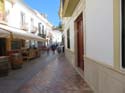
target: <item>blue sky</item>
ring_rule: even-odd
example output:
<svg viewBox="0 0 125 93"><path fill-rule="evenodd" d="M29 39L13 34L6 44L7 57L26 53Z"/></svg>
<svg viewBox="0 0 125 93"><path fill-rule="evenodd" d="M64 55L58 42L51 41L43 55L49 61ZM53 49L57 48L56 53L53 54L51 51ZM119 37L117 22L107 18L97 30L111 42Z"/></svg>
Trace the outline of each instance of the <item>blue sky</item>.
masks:
<svg viewBox="0 0 125 93"><path fill-rule="evenodd" d="M59 19L58 14L60 2L60 0L24 0L25 3L32 8L38 10L39 12L47 14L48 19L54 26L58 26L60 20Z"/></svg>

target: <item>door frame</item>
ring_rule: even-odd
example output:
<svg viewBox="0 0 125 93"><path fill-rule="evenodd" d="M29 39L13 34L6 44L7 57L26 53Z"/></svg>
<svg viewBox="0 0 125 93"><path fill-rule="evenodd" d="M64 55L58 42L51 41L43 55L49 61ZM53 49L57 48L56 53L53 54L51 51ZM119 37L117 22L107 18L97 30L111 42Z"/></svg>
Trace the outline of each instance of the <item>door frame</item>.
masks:
<svg viewBox="0 0 125 93"><path fill-rule="evenodd" d="M83 38L82 42L83 40L83 56L82 54L83 60L83 66L84 64L84 53L85 49L84 42L85 44L84 39L84 33L85 35L84 30L84 26L83 25L84 24L83 17L83 13L80 13L76 18L74 22L74 39L75 37L74 43L75 47L74 45L75 49L75 65L79 68L83 70L81 71L84 71L84 66L83 69L81 68L80 68L78 60L79 60L78 57L79 54L78 53L79 49L78 51L78 44L77 46L78 42L78 33L77 30L78 32L77 25L78 21L81 20L82 20L83 23L82 22L82 27L83 35L82 39Z"/></svg>

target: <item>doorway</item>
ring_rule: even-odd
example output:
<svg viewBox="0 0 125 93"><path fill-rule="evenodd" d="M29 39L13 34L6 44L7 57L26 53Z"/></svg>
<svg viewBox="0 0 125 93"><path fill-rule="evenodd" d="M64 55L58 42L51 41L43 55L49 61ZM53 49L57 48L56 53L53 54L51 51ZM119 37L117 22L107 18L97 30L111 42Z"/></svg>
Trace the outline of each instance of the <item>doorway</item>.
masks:
<svg viewBox="0 0 125 93"><path fill-rule="evenodd" d="M4 38L0 38L0 56L5 56L6 54L6 39Z"/></svg>
<svg viewBox="0 0 125 93"><path fill-rule="evenodd" d="M84 34L83 27L83 14L80 14L76 20L75 23L77 34L76 38L77 36L77 42L76 40L77 44L76 42L77 46L76 45L77 48L77 65L80 69L84 70L84 39L83 41L84 37L83 39Z"/></svg>

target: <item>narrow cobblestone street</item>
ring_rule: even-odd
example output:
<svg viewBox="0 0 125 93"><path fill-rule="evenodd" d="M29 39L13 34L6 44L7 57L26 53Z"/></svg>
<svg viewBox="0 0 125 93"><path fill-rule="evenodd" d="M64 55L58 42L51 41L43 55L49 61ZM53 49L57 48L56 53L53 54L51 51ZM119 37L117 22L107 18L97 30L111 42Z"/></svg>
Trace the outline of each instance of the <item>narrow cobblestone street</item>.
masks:
<svg viewBox="0 0 125 93"><path fill-rule="evenodd" d="M32 60L32 61L25 63L22 69L11 71L9 75L6 77L0 78L0 93L93 93L85 82L80 76L67 61L64 55L52 54L47 55L49 54L43 53L40 58Z"/></svg>

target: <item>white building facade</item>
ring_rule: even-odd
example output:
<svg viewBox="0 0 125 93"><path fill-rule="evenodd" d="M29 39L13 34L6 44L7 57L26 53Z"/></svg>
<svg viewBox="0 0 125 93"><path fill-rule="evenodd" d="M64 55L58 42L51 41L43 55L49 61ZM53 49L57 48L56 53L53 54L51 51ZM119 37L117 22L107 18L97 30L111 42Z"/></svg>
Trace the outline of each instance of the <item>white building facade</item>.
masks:
<svg viewBox="0 0 125 93"><path fill-rule="evenodd" d="M21 31L27 34L27 33L31 35L30 38L26 37L24 38L26 39L22 38L19 38L20 33L16 36L16 34L12 32L12 37L16 40L21 39L23 43L24 43L22 47L28 48L31 47L43 47L41 46L49 40L47 40L48 32L51 31L53 26L52 25L47 19L46 17L35 10L32 9L28 6L21 0L1 0L2 3L1 4L3 5L1 9L2 12L1 13L3 16L3 18L1 18L1 25L5 24L3 25L7 26L5 28L9 27L11 29L12 27L13 31L15 28L16 30L15 30L15 32L19 32ZM5 45L7 46L7 50L10 50L11 49L11 45ZM9 36L7 38L8 40L7 40L9 43L9 38L8 38ZM19 30L20 31L16 31L17 30ZM2 26L1 28L3 29ZM7 30L9 29L4 29ZM40 40L37 39L39 38ZM5 32L7 32L6 30Z"/></svg>
<svg viewBox="0 0 125 93"><path fill-rule="evenodd" d="M62 37L63 33L59 30L54 30L50 33L52 33L52 42L55 43L59 43L59 45L62 41Z"/></svg>
<svg viewBox="0 0 125 93"><path fill-rule="evenodd" d="M61 15L64 26L65 44L65 54L67 58L69 61L78 72L84 78L94 91L94 93L124 93L125 91L125 86L124 88L125 83L125 79L124 68L123 63L124 65L124 61L122 61L122 57L125 57L122 54L123 51L121 51L124 47L122 49L122 40L121 42L122 31L121 27L122 27L121 21L121 16L124 17L121 13L122 5L125 2L122 0L75 0L73 3L72 0L61 0L60 17Z"/></svg>

